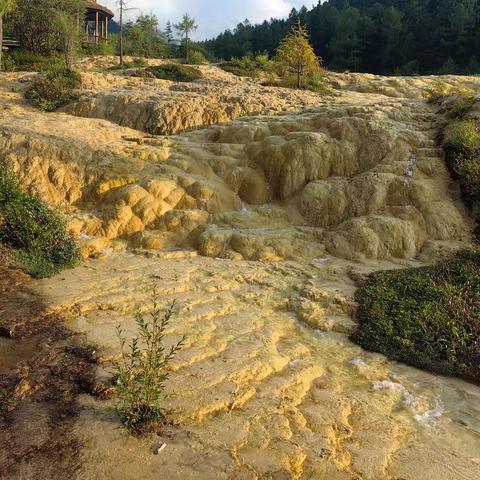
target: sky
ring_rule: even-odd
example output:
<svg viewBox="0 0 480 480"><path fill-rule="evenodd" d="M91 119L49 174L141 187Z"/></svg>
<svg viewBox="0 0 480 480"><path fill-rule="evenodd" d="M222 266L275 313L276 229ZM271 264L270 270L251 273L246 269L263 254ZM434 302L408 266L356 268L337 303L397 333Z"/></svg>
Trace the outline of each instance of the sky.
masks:
<svg viewBox="0 0 480 480"><path fill-rule="evenodd" d="M287 16L292 8L300 8L304 5L311 8L318 0L127 0L129 7L136 7L136 10L129 11L127 18L133 19L140 14L155 14L158 18L162 29L167 21L177 22L184 13L188 13L195 18L199 27L192 37L196 40L201 40L214 37L228 28L232 29L239 23L247 18L253 23L258 23L271 18L279 18ZM114 19L118 21L118 11L117 0L96 0L101 4L108 6L117 15Z"/></svg>

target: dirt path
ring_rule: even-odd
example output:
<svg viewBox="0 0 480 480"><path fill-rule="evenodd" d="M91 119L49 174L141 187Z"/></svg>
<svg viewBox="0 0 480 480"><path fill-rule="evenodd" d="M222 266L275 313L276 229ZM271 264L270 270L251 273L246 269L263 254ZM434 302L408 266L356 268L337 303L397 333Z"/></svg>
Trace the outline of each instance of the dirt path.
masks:
<svg viewBox="0 0 480 480"><path fill-rule="evenodd" d="M62 316L49 314L41 296L32 290L31 279L6 263L3 255L0 270L0 333L0 478L5 479L59 479L71 478L79 468L80 441L73 434L73 427L80 410L77 401L78 394L86 389L81 387L89 372L93 371L92 353L79 336L64 327Z"/></svg>

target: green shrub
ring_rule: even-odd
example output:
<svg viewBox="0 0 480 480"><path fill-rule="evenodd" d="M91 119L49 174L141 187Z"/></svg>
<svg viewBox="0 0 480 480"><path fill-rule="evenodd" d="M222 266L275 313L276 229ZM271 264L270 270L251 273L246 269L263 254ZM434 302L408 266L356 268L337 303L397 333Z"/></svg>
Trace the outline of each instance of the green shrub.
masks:
<svg viewBox="0 0 480 480"><path fill-rule="evenodd" d="M432 102L436 102L445 98L449 95L450 90L450 86L445 82L440 80L435 80L432 85L423 90L423 96L427 101Z"/></svg>
<svg viewBox="0 0 480 480"><path fill-rule="evenodd" d="M352 339L365 348L382 353L393 359L443 374L454 375L479 383L480 377L480 249L460 252L435 266L395 271L381 272L371 275L355 295L359 305L359 327Z"/></svg>
<svg viewBox="0 0 480 480"><path fill-rule="evenodd" d="M153 309L147 320L141 313L136 314L137 334L128 344L120 326L116 326L121 348L121 360L114 364L115 372L117 379L116 386L117 410L125 425L135 431L153 430L165 421L168 411L160 403L167 398L165 383L170 375L167 368L170 361L181 348L184 341L183 337L179 342L168 348L164 345L165 331L174 313L175 301L162 316L159 304L159 295L154 292L153 297Z"/></svg>
<svg viewBox="0 0 480 480"><path fill-rule="evenodd" d="M450 118L463 119L471 112L477 101L475 92L473 90L464 88L456 88L453 92L446 106L447 112Z"/></svg>
<svg viewBox="0 0 480 480"><path fill-rule="evenodd" d="M191 82L203 78L201 71L196 68L185 65L177 64L164 64L157 66L152 66L139 70L135 74L135 76L160 79L181 82Z"/></svg>
<svg viewBox="0 0 480 480"><path fill-rule="evenodd" d="M263 74L272 73L275 67L274 62L268 59L268 54L262 54L255 57L250 54L248 54L239 59L234 58L227 62L220 63L219 67L228 72L238 76L242 76L256 78Z"/></svg>
<svg viewBox="0 0 480 480"><path fill-rule="evenodd" d="M145 67L149 64L147 62L144 58L139 57L133 58L129 65L133 68L140 68Z"/></svg>
<svg viewBox="0 0 480 480"><path fill-rule="evenodd" d="M108 43L88 44L83 47L81 52L86 56L95 56L100 55L111 56L116 55L117 51L117 44L115 36L109 35L109 39Z"/></svg>
<svg viewBox="0 0 480 480"><path fill-rule="evenodd" d="M79 260L79 252L74 240L67 232L65 223L59 213L49 207L38 198L22 191L11 170L5 163L1 161L0 166L0 241L17 251L20 266L28 273L37 278L47 277L63 269L75 267Z"/></svg>
<svg viewBox="0 0 480 480"><path fill-rule="evenodd" d="M192 65L203 65L208 63L208 61L202 52L196 50L189 52L189 56L188 63Z"/></svg>
<svg viewBox="0 0 480 480"><path fill-rule="evenodd" d="M2 54L2 61L1 70L5 72L12 72L16 71L16 65L14 60L11 55L6 54Z"/></svg>
<svg viewBox="0 0 480 480"><path fill-rule="evenodd" d="M467 195L474 201L480 203L480 157L466 158L462 156L459 156L456 161L455 169L458 176L461 180L462 187Z"/></svg>
<svg viewBox="0 0 480 480"><path fill-rule="evenodd" d="M48 57L40 56L28 51L18 50L13 50L6 53L4 57L4 62L8 62L8 71L39 71L45 68L45 66L52 62L52 58Z"/></svg>
<svg viewBox="0 0 480 480"><path fill-rule="evenodd" d="M478 147L480 138L478 128L474 121L467 120L463 120L451 124L447 128L445 134L445 140L447 145L461 152L470 153L475 151Z"/></svg>
<svg viewBox="0 0 480 480"><path fill-rule="evenodd" d="M26 91L25 96L33 104L45 111L53 111L62 106L77 98L75 93L75 89L79 88L81 82L80 75L76 72L61 65L57 66L51 67L47 74L41 79L33 82Z"/></svg>
<svg viewBox="0 0 480 480"><path fill-rule="evenodd" d="M301 81L301 89L315 92L325 94L329 92L329 90L324 81L321 75L310 75L305 77ZM266 86L271 86L287 88L297 89L297 78L293 76L287 76L289 77L279 78L271 77L266 81L261 83Z"/></svg>

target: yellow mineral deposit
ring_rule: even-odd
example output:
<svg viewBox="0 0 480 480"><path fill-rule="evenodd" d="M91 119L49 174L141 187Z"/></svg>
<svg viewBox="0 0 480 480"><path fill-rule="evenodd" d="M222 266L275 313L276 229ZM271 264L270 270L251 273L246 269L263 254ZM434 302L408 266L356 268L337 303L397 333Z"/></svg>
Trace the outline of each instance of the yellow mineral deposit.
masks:
<svg viewBox="0 0 480 480"><path fill-rule="evenodd" d="M434 139L442 119L421 97L434 78L392 78L369 75L330 75L331 96L264 86L253 80L239 79L213 66L201 67L206 79L190 84L129 77L127 73L102 73L106 59L88 59L81 64L84 89L78 101L53 114L39 113L21 99L20 73L3 74L0 86L0 155L11 161L23 185L64 211L82 247L83 265L53 278L31 283L53 312L63 313L71 330L82 333L97 349L101 365L118 356L117 323L129 334L135 333L134 312L148 307L148 288L155 281L166 304L176 297L180 310L168 329L171 344L186 334L186 345L173 362L169 388L177 394L170 402L180 427L170 438L134 437L127 432L105 402L85 394L80 397L82 409L71 434L80 441L78 479L326 479L330 480L433 479L480 479L480 388L461 381L432 375L362 350L347 339L354 328L354 277L377 270L423 264L471 242L472 225ZM444 81L480 90L480 78L445 77ZM151 444L168 445L153 456Z"/></svg>

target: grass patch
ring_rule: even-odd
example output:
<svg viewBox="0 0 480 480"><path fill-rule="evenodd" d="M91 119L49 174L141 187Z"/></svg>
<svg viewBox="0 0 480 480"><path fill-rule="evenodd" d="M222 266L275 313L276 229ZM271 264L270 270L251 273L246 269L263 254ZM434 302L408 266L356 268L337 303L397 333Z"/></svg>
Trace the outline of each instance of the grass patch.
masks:
<svg viewBox="0 0 480 480"><path fill-rule="evenodd" d="M140 432L155 430L165 424L169 411L160 403L171 396L166 393L166 382L169 376L168 366L170 361L183 346L183 338L168 349L164 343L167 327L174 313L175 302L171 304L163 315L159 305L159 295L154 291L152 302L152 311L147 319L140 313L136 314L137 334L128 344L121 328L117 326L117 331L120 342L122 355L120 360L114 364L115 372L117 379L116 388L117 410L124 424L133 431Z"/></svg>
<svg viewBox="0 0 480 480"><path fill-rule="evenodd" d="M176 64L167 64L155 66L151 66L137 71L134 76L149 78L153 78L181 82L191 82L203 78L201 71L197 68L186 65Z"/></svg>
<svg viewBox="0 0 480 480"><path fill-rule="evenodd" d="M461 252L435 266L412 269L374 273L355 294L359 305L359 327L352 339L366 349L380 352L391 358L438 373L458 376L480 384L480 248Z"/></svg>
<svg viewBox="0 0 480 480"><path fill-rule="evenodd" d="M25 96L32 104L45 111L51 112L77 98L75 90L80 87L81 79L78 73L63 66L57 66L50 69L43 78L33 82L26 91Z"/></svg>
<svg viewBox="0 0 480 480"><path fill-rule="evenodd" d="M74 240L67 232L65 223L59 213L48 206L37 197L22 191L12 171L5 163L1 161L0 166L0 241L15 251L19 266L27 273L36 278L43 278L48 277L64 269L76 266L80 258L78 249Z"/></svg>

